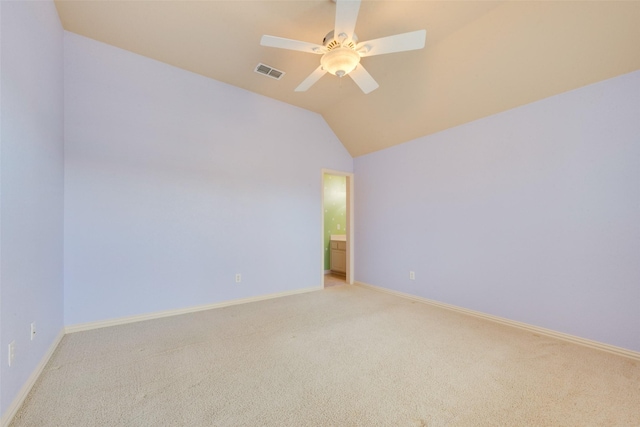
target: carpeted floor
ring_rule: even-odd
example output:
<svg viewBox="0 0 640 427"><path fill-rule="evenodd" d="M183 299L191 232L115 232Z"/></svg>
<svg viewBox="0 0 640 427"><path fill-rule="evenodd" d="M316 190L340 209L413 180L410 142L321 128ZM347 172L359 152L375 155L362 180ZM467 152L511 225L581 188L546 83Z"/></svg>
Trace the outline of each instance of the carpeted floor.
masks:
<svg viewBox="0 0 640 427"><path fill-rule="evenodd" d="M310 293L179 316L71 334L64 338L11 426L413 426L640 426L640 364L633 360L571 344L371 290L346 285Z"/></svg>

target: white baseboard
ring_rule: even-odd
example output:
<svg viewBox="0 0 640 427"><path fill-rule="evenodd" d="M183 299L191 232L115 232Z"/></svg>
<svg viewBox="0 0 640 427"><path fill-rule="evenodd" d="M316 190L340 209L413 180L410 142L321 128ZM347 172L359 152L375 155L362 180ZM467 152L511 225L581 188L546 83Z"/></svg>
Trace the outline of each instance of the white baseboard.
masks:
<svg viewBox="0 0 640 427"><path fill-rule="evenodd" d="M324 274L326 275L331 273L331 270L324 270Z"/></svg>
<svg viewBox="0 0 640 427"><path fill-rule="evenodd" d="M580 345L640 361L640 353L623 348L579 337L564 333L496 316L429 299L361 282L355 281L355 285L377 291L382 292L431 305L487 320L510 326Z"/></svg>
<svg viewBox="0 0 640 427"><path fill-rule="evenodd" d="M154 319L190 313L248 303L288 296L298 294L322 290L324 287L318 286L271 294L264 295L221 302L178 309L169 310L144 314L84 323L67 326L65 328L65 333L72 333L125 324Z"/></svg>
<svg viewBox="0 0 640 427"><path fill-rule="evenodd" d="M64 327L56 337L41 360L22 387L0 420L0 427L7 427L11 422L21 406L37 380L65 334Z"/></svg>

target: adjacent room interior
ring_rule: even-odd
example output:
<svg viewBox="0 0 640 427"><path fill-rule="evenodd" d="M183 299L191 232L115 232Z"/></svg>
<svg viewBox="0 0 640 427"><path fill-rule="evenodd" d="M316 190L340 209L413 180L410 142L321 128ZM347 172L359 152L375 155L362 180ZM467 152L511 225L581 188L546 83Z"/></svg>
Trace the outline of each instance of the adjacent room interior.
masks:
<svg viewBox="0 0 640 427"><path fill-rule="evenodd" d="M347 261L352 259L351 245L352 237L351 229L353 226L350 214L353 201L347 188L351 185L353 174L327 173L323 171L323 197L322 202L323 224L323 279L324 287L336 286L348 283L353 284L352 264Z"/></svg>
<svg viewBox="0 0 640 427"><path fill-rule="evenodd" d="M640 2L600 2L300 1L4 1L0 1L0 425L325 425L635 425L640 417L640 80ZM351 70L331 69L330 56L341 49L356 60Z"/></svg>

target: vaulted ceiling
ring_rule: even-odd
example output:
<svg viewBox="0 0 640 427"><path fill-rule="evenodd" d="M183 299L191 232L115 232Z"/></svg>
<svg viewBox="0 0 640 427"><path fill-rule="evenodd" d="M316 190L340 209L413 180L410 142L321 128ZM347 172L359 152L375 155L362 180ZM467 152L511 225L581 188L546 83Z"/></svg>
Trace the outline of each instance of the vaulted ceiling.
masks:
<svg viewBox="0 0 640 427"><path fill-rule="evenodd" d="M319 64L319 56L298 52L260 46L260 37L265 34L322 44L323 37L333 29L336 5L330 0L191 1L187 0L57 0L56 5L65 29L235 86L319 113L354 157L382 149L598 81L640 69L640 1L628 1L363 1L355 30L361 41L422 29L427 31L426 47L420 50L363 58L361 62L381 86L366 96L348 77L342 79L328 74L306 92L293 91ZM280 81L253 72L259 62L287 72Z"/></svg>

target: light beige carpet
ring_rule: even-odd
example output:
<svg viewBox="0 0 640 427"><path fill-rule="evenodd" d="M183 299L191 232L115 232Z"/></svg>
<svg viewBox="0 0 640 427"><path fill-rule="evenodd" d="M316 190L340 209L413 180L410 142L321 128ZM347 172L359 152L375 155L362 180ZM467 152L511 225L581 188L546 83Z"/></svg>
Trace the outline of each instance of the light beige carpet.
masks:
<svg viewBox="0 0 640 427"><path fill-rule="evenodd" d="M66 335L11 426L502 426L640 426L640 365L635 361L370 290L346 285L294 296L173 317Z"/></svg>

